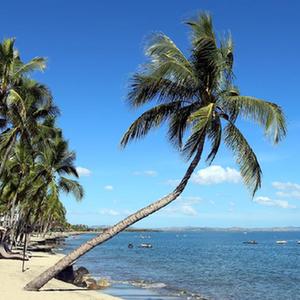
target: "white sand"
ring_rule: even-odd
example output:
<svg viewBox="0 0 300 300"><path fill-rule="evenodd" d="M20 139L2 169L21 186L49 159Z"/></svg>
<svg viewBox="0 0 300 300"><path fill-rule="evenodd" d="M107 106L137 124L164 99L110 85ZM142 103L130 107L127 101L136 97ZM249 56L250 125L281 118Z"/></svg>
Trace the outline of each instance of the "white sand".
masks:
<svg viewBox="0 0 300 300"><path fill-rule="evenodd" d="M22 274L22 261L0 259L0 299L3 300L76 300L120 300L120 298L110 296L98 291L94 291L83 289L67 283L54 279L49 282L38 292L25 291L23 288L28 282L50 266L56 262L63 256L58 254L54 255L42 253L33 253L33 257L29 261L25 262L25 267L26 271Z"/></svg>

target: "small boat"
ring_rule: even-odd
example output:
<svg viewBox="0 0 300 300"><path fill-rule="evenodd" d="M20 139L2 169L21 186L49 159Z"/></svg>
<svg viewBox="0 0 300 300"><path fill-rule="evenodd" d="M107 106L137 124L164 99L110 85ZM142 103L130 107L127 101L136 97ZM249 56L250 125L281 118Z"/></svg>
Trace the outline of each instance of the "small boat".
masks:
<svg viewBox="0 0 300 300"><path fill-rule="evenodd" d="M278 240L277 239L276 244L287 244L287 241L285 240Z"/></svg>
<svg viewBox="0 0 300 300"><path fill-rule="evenodd" d="M249 240L247 241L242 242L245 244L258 244L256 240Z"/></svg>
<svg viewBox="0 0 300 300"><path fill-rule="evenodd" d="M298 239L297 244L300 244L300 240L299 241Z"/></svg>
<svg viewBox="0 0 300 300"><path fill-rule="evenodd" d="M132 249L133 248L133 244L131 243L129 243L128 246L129 249Z"/></svg>
<svg viewBox="0 0 300 300"><path fill-rule="evenodd" d="M149 243L144 243L140 244L139 248L152 248L152 245Z"/></svg>

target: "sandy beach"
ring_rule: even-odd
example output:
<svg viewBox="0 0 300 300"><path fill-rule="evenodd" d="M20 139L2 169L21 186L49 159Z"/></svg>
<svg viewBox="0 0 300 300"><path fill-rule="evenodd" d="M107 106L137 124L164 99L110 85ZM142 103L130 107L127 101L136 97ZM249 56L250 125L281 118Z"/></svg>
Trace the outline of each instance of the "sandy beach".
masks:
<svg viewBox="0 0 300 300"><path fill-rule="evenodd" d="M35 292L24 291L23 288L26 283L59 260L62 256L61 254L47 254L38 252L34 254L30 261L25 262L26 271L22 272L22 261L0 259L0 291L1 299L18 300L20 299L25 300L66 300L70 299L75 300L117 300L121 298L113 297L102 292L83 289L67 283L54 279L45 285L41 291Z"/></svg>

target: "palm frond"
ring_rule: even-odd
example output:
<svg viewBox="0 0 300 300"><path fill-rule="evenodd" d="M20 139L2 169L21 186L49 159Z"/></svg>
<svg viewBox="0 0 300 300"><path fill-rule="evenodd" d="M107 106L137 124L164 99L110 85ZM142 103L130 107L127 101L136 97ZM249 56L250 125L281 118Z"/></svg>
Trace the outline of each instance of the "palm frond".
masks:
<svg viewBox="0 0 300 300"><path fill-rule="evenodd" d="M194 154L198 148L200 142L205 139L206 135L207 128L210 126L210 123L212 119L214 108L214 103L210 103L191 114L188 121L193 124L192 131L192 133L186 142L182 150L182 152L187 159L190 159Z"/></svg>
<svg viewBox="0 0 300 300"><path fill-rule="evenodd" d="M181 152L186 159L188 160L196 153L199 148L201 146L203 151L203 147L205 140L206 135L205 128L202 128L202 129L194 131L192 133L187 140L184 145L181 151Z"/></svg>
<svg viewBox="0 0 300 300"><path fill-rule="evenodd" d="M139 74L135 74L131 81L130 90L128 94L128 102L131 107L138 107L148 102L155 100L166 103L178 100L179 99L190 99L193 95L195 90L191 87L177 82L173 82L172 80L159 77L151 75Z"/></svg>
<svg viewBox="0 0 300 300"><path fill-rule="evenodd" d="M283 113L281 107L271 102L266 101L252 97L246 96L232 96L225 98L223 106L232 108L238 111L244 118L248 119L253 120L263 127L266 135L272 138L275 144L282 140L286 135L287 131L284 114Z"/></svg>
<svg viewBox="0 0 300 300"><path fill-rule="evenodd" d="M261 185L261 181L262 173L259 163L254 152L250 146L245 138L239 130L234 124L229 122L226 126L224 131L225 139L225 143L228 147L234 153L236 161L239 166L241 175L245 184L251 191L253 196Z"/></svg>
<svg viewBox="0 0 300 300"><path fill-rule="evenodd" d="M213 115L215 105L214 103L210 103L205 106L202 107L193 113L191 115L188 120L189 122L193 122L194 123L193 130L195 131L200 130L206 126L210 121Z"/></svg>
<svg viewBox="0 0 300 300"><path fill-rule="evenodd" d="M168 137L169 139L176 148L181 149L182 147L183 140L184 134L188 128L189 124L188 120L192 113L194 113L198 108L199 110L199 104L198 102L194 102L189 105L178 108L178 109L175 113L170 116L169 128L168 133Z"/></svg>
<svg viewBox="0 0 300 300"><path fill-rule="evenodd" d="M171 57L166 54L159 59L161 60L154 60L151 64L147 64L149 75L159 78L164 78L183 85L187 83L190 84L197 85L197 80L194 73L193 69L185 65L181 62Z"/></svg>
<svg viewBox="0 0 300 300"><path fill-rule="evenodd" d="M46 59L41 57L36 57L27 63L20 66L15 72L15 77L16 75L18 76L37 70L43 71L46 67Z"/></svg>
<svg viewBox="0 0 300 300"><path fill-rule="evenodd" d="M219 118L215 118L211 123L207 130L208 134L207 136L211 141L211 149L207 157L206 161L210 164L214 161L215 157L218 152L221 143L222 135L222 126L221 122Z"/></svg>
<svg viewBox="0 0 300 300"><path fill-rule="evenodd" d="M197 15L196 18L187 21L184 23L188 25L191 27L192 31L192 42L194 46L198 43L199 39L205 38L208 39L215 40L215 34L213 28L212 18L210 14L206 12Z"/></svg>
<svg viewBox="0 0 300 300"><path fill-rule="evenodd" d="M61 177L59 181L59 186L64 192L68 193L72 193L79 202L84 196L84 192L82 187L77 181L73 180L63 177Z"/></svg>
<svg viewBox="0 0 300 300"><path fill-rule="evenodd" d="M197 80L193 71L193 67L189 61L170 38L163 34L154 34L151 39L147 48L146 49L146 55L150 56L150 63L145 65L145 69L148 70L148 74L156 77L163 78L168 78L172 80L176 79L177 82L181 82L194 80L196 84Z"/></svg>
<svg viewBox="0 0 300 300"><path fill-rule="evenodd" d="M165 56L167 56L174 59L179 62L180 62L189 69L193 69L189 61L181 51L176 45L169 37L164 34L160 33L156 33L151 36L148 41L145 52L146 55L154 59L159 59L163 58Z"/></svg>
<svg viewBox="0 0 300 300"><path fill-rule="evenodd" d="M141 138L145 136L149 131L151 129L155 128L159 126L176 111L181 104L180 102L171 102L173 103L163 104L159 105L145 112L134 122L132 124L126 132L122 138L120 143L122 147L125 147L130 140Z"/></svg>

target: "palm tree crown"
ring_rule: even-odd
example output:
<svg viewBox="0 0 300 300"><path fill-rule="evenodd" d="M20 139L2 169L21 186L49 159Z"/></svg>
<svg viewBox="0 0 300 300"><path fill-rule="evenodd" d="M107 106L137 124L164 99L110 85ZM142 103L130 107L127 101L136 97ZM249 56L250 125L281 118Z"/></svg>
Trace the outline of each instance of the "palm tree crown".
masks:
<svg viewBox="0 0 300 300"><path fill-rule="evenodd" d="M142 114L129 128L121 140L121 145L126 146L129 141L145 136L150 129L160 126L163 122L168 121L168 139L188 159L192 158L201 147L201 152L206 141L210 140L210 147L207 159L209 163L213 161L219 149L222 140L233 152L245 183L251 190L254 195L261 184L261 169L255 154L248 142L236 125L236 121L239 116L254 121L263 127L265 134L270 136L276 144L286 135L286 129L284 116L280 107L273 103L252 97L240 95L238 88L234 86L233 78L234 48L231 36L218 40L214 31L210 14L201 14L196 18L185 23L191 28L191 42L192 46L188 58L182 53L171 39L162 33L154 34L150 39L145 52L149 59L142 67L140 71L133 76L128 97L128 102L131 107L139 107L151 102L156 102L155 106Z"/></svg>

